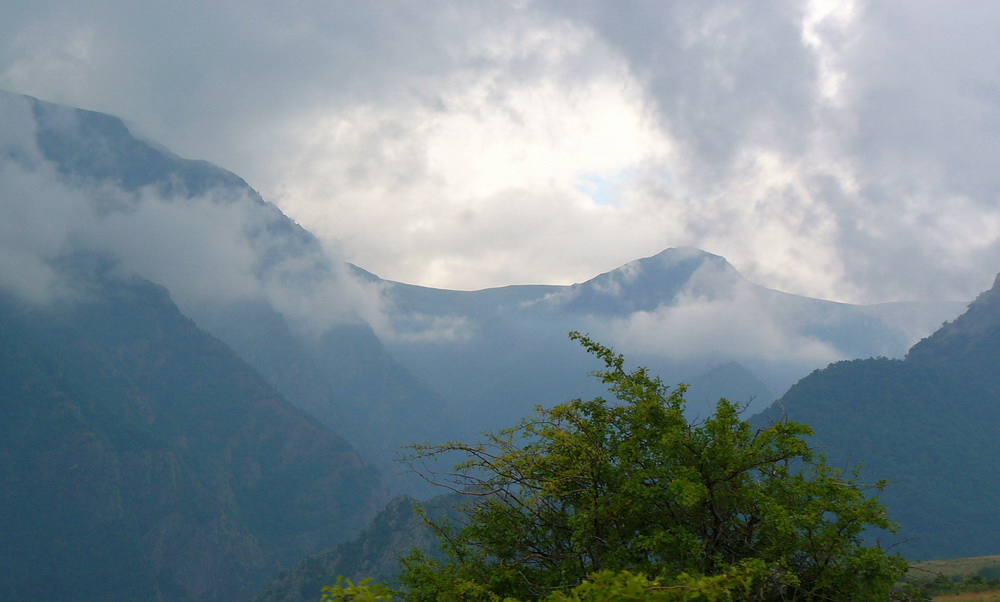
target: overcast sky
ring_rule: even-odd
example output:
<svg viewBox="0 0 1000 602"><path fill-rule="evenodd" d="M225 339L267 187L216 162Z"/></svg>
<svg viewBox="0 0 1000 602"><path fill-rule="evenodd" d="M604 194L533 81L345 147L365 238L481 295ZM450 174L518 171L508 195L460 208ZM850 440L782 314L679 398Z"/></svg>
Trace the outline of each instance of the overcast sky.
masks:
<svg viewBox="0 0 1000 602"><path fill-rule="evenodd" d="M437 287L469 289L523 283L571 284L668 247L692 245L724 256L755 282L790 292L857 303L911 299L972 299L1000 270L1000 20L1000 4L979 1L785 2L591 2L365 2L317 0L196 2L0 0L0 88L122 116L138 131L185 157L206 159L234 171L319 237L332 252L386 278Z"/></svg>

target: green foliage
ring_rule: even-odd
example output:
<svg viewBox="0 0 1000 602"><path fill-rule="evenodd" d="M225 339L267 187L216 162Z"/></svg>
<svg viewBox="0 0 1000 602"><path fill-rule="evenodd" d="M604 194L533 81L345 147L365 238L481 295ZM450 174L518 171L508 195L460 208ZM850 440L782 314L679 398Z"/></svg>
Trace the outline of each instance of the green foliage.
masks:
<svg viewBox="0 0 1000 602"><path fill-rule="evenodd" d="M603 361L606 368L595 373L619 401L576 400L548 409L539 408L535 415L474 445L462 443L415 447L413 461L427 461L458 453L462 459L442 484L477 500L467 508L467 522L458 531L441 530L450 559L440 563L416 553L404 560L400 595L407 600L641 600L792 599L886 600L908 564L901 558L862 544L861 535L867 526L893 530L881 504L856 482L856 475L832 468L804 442L811 429L785 420L756 431L740 417L740 407L724 399L704 422L693 424L684 419L684 386L670 390L643 368L627 371L622 356L576 332L570 336ZM871 487L880 492L884 482Z"/></svg>
<svg viewBox="0 0 1000 602"><path fill-rule="evenodd" d="M321 602L375 602L388 601L393 599L394 592L383 585L372 583L372 579L366 579L355 585L350 579L338 577L337 583L333 586L323 587Z"/></svg>

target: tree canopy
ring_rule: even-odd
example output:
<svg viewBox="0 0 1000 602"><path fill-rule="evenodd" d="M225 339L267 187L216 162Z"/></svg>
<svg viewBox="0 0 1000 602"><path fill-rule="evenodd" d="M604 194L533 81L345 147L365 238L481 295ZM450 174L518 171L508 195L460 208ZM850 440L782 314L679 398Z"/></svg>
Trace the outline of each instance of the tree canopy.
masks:
<svg viewBox="0 0 1000 602"><path fill-rule="evenodd" d="M894 527L876 496L886 483L858 484L856 472L833 469L805 441L812 431L804 425L782 420L756 430L742 418L739 405L722 398L709 418L693 423L684 416L684 386L670 389L643 367L627 371L623 356L577 332L569 335L602 361L605 368L594 373L617 399L574 400L548 409L538 408L535 415L476 444L456 443L413 447L414 462L459 455L460 461L452 472L427 476L470 497L462 525L439 525L448 560L441 562L416 553L404 560L404 571L396 590L366 584L326 588L326 600L383 600L393 595L408 600L657 600L734 599L757 600L886 600L908 564L899 556L864 541L863 532L870 527L892 531Z"/></svg>

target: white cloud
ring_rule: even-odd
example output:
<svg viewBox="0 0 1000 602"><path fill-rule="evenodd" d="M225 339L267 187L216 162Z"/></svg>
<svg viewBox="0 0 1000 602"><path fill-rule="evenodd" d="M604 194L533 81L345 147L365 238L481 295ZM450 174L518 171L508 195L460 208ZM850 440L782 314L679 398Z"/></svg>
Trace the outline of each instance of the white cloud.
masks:
<svg viewBox="0 0 1000 602"><path fill-rule="evenodd" d="M383 324L376 332L385 340L396 343L452 343L469 340L476 334L476 325L465 316L432 316L420 313L414 313L397 317L391 324Z"/></svg>
<svg viewBox="0 0 1000 602"><path fill-rule="evenodd" d="M27 170L14 164L0 162L0 197L3 201L4 220L0 220L0 285L31 301L47 303L59 296L70 294L71 290L49 263L62 252L73 224L80 212L72 203L65 207L58 201L64 198L66 191L52 185L48 173Z"/></svg>
<svg viewBox="0 0 1000 602"><path fill-rule="evenodd" d="M777 300L762 295L756 286L744 280L734 280L731 274L710 263L704 263L692 276L676 299L653 310L634 312L627 317L614 319L608 324L594 324L608 341L627 353L666 358L673 361L719 363L735 360L764 374L772 367L780 365L792 372L804 372L843 358L845 354L828 342L799 332L800 326L774 306Z"/></svg>
<svg viewBox="0 0 1000 602"><path fill-rule="evenodd" d="M487 38L477 52L503 64L482 72L454 74L430 105L418 96L383 107L366 105L309 119L298 128L305 143L274 171L276 200L307 227L343 245L349 259L378 271L382 276L429 285L466 288L558 278L565 265L552 269L552 258L560 254L578 262L581 256L565 243L575 232L586 241L595 213L614 213L594 209L594 200L575 185L581 174L618 173L624 181L626 169L667 156L667 147L646 118L644 102L621 65L611 74L585 75L565 86L557 80L576 70L585 46L580 30L524 32L506 46ZM510 80L511 63L534 54L543 65L527 80ZM573 274L582 278L590 275L585 267ZM394 268L377 270L388 261ZM517 262L512 271L506 262Z"/></svg>
<svg viewBox="0 0 1000 602"><path fill-rule="evenodd" d="M860 302L908 298L969 298L989 284L1000 263L1000 237L991 231L1000 207L1000 178L993 162L1000 151L1000 51L995 33L1000 11L990 3L757 1L635 3L626 9L611 1L479 3L433 2L336 3L302 0L280 6L249 0L234 6L179 1L162 6L99 0L69 4L40 0L29 8L8 1L0 28L0 87L122 115L185 157L206 158L238 172L344 256L385 277L431 285L469 288L525 282L570 283L671 246L694 245L724 255L751 279L795 292ZM614 182L606 191L587 188L587 179Z"/></svg>
<svg viewBox="0 0 1000 602"><path fill-rule="evenodd" d="M152 186L128 192L111 181L97 181L76 177L66 180L42 154L35 144L31 106L10 95L0 95L0 108L6 128L0 132L0 149L8 160L0 160L0 201L5 219L0 222L0 285L31 301L47 303L59 298L84 296L89 292L57 266L76 253L94 254L112 260L114 269L123 274L137 274L167 287L182 309L206 302L265 300L303 331L317 335L336 323L362 318L377 326L386 323L381 287L353 276L343 263L329 258L318 245L309 245L283 225L285 219L274 207L263 205L243 189L215 189L197 197L165 196ZM72 119L69 111L61 118Z"/></svg>

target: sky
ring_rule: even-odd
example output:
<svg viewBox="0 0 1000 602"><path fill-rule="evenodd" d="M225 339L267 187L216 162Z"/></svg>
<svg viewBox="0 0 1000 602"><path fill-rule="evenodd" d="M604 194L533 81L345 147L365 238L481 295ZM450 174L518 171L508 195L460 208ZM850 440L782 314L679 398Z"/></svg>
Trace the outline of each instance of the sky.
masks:
<svg viewBox="0 0 1000 602"><path fill-rule="evenodd" d="M392 280L445 288L470 289L526 283L570 284L670 247L691 245L724 256L747 278L775 289L822 298L865 303L899 300L969 300L990 285L1000 268L1000 24L1000 5L981 1L817 2L419 1L358 2L319 0L142 3L103 0L0 2L0 89L121 116L139 133L185 157L205 159L236 172L291 217L316 234L332 254Z"/></svg>

